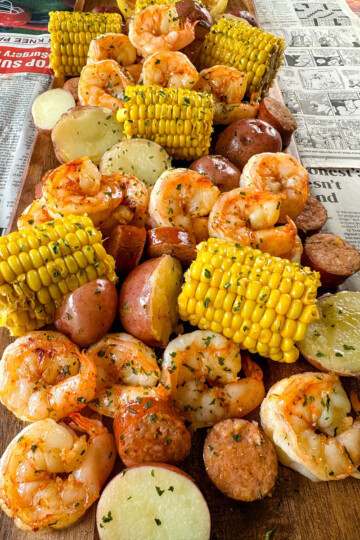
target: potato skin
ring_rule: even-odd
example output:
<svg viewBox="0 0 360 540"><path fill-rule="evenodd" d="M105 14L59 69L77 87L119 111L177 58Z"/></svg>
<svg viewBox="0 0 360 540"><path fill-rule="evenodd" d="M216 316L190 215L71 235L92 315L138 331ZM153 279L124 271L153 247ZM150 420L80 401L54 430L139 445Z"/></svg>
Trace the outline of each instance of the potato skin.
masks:
<svg viewBox="0 0 360 540"><path fill-rule="evenodd" d="M215 153L227 158L232 163L241 170L252 156L260 153L269 152L275 153L281 151L282 147L282 140L280 134L268 123L258 119L242 119L231 124L220 134L215 147Z"/></svg>
<svg viewBox="0 0 360 540"><path fill-rule="evenodd" d="M171 402L156 398L143 398L138 401L124 404L119 410L114 420L114 433L119 455L124 464L128 467L146 462L159 462L177 464L185 460L190 451L191 443L191 437L185 426L184 421L180 413Z"/></svg>
<svg viewBox="0 0 360 540"><path fill-rule="evenodd" d="M146 232L145 228L140 228L128 225L117 225L112 231L106 246L106 251L115 259L116 270L118 275L125 276L129 274L139 263L145 246L146 236Z"/></svg>
<svg viewBox="0 0 360 540"><path fill-rule="evenodd" d="M227 192L239 187L240 177L241 175L240 170L227 159L221 156L209 155L200 158L193 162L188 168L206 176L213 180L215 186L219 188L221 192Z"/></svg>
<svg viewBox="0 0 360 540"><path fill-rule="evenodd" d="M56 311L55 318L55 324L56 328L67 336L75 343L81 347L86 347L102 338L110 329L116 316L117 310L118 297L115 285L110 281L103 279L99 279L84 284L66 296Z"/></svg>
<svg viewBox="0 0 360 540"><path fill-rule="evenodd" d="M64 84L62 89L66 90L71 93L75 101L76 106L78 106L79 105L78 88L80 77L75 77L68 79Z"/></svg>
<svg viewBox="0 0 360 540"><path fill-rule="evenodd" d="M178 259L182 265L183 268L187 268L196 257L196 244L195 237L190 233L174 227L159 227L147 231L147 244L146 253L147 257L152 258L161 256L163 254L168 254Z"/></svg>
<svg viewBox="0 0 360 540"><path fill-rule="evenodd" d="M255 424L242 419L228 419L218 423L209 431L204 444L204 462L207 473L219 490L229 497L234 499L248 502L261 499L269 493L275 484L278 468L277 456L273 445L263 431Z"/></svg>

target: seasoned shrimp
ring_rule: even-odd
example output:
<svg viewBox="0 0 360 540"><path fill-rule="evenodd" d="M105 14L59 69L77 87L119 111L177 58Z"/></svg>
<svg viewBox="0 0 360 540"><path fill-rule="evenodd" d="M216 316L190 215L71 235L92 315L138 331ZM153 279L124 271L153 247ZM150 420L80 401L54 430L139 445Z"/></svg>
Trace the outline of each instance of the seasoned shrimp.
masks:
<svg viewBox="0 0 360 540"><path fill-rule="evenodd" d="M238 374L242 366L241 353L238 345L219 334L212 332L199 330L185 335L180 336L169 343L164 352L163 373L162 378L163 384L170 385L172 399L177 407L183 411L186 418L191 423L192 429L213 425L220 420L228 418L241 417L247 414L259 404L265 395L261 369L246 356L243 368L246 376L243 380L238 378Z"/></svg>
<svg viewBox="0 0 360 540"><path fill-rule="evenodd" d="M36 226L41 224L52 220L52 218L47 211L46 207L46 203L43 197L42 199L35 199L23 212L20 216L17 221L17 226L18 230L26 229L32 226Z"/></svg>
<svg viewBox="0 0 360 540"><path fill-rule="evenodd" d="M304 207L309 193L309 187L308 174L306 170L293 156L279 152L277 153L264 153L255 155L248 161L243 170L240 180L240 187L253 188L263 191L270 191L276 194L281 194L285 197L281 200L279 223L286 223L287 216L294 220L300 214Z"/></svg>
<svg viewBox="0 0 360 540"><path fill-rule="evenodd" d="M168 88L177 88L192 89L198 78L198 72L186 55L180 52L166 51L160 51L148 57L143 64L142 76L144 85L157 85Z"/></svg>
<svg viewBox="0 0 360 540"><path fill-rule="evenodd" d="M79 101L81 105L88 105L101 106L116 111L119 107L123 106L122 99L123 93L127 86L135 83L130 74L130 73L123 68L114 60L104 60L84 66L81 72L78 88Z"/></svg>
<svg viewBox="0 0 360 540"><path fill-rule="evenodd" d="M123 195L122 174L115 174L103 177L97 168L88 157L82 157L54 169L47 179L43 187L43 192L46 205L46 209L52 218L58 218L70 214L80 215L87 214L93 221L95 225L99 225L119 206L123 199Z"/></svg>
<svg viewBox="0 0 360 540"><path fill-rule="evenodd" d="M351 416L347 416L351 409L350 403L337 375L331 374L307 372L294 375L278 382L271 387L261 406L261 422L265 431L274 444L281 463L294 469L313 481L340 480L355 473L360 464L360 422L358 418L354 423Z"/></svg>
<svg viewBox="0 0 360 540"><path fill-rule="evenodd" d="M92 64L99 61L111 59L116 61L120 66L125 67L135 63L136 57L136 50L126 35L114 33L108 33L96 37L90 42L87 59L87 64Z"/></svg>
<svg viewBox="0 0 360 540"><path fill-rule="evenodd" d="M301 262L301 258L303 251L303 245L301 240L298 234L296 234L293 248L287 253L282 254L281 257L282 258L290 260L292 262L300 263Z"/></svg>
<svg viewBox="0 0 360 540"><path fill-rule="evenodd" d="M149 191L144 182L131 175L120 173L114 175L119 180L124 196L121 203L110 217L109 220L102 225L102 230L112 229L115 224L125 225L129 224L136 227L144 227L146 222L149 203Z"/></svg>
<svg viewBox="0 0 360 540"><path fill-rule="evenodd" d="M219 189L215 186L209 177L187 169L172 169L164 172L156 182L150 195L149 212L151 221L155 227L162 226L174 226L192 232L192 220L205 216L209 213L220 193Z"/></svg>
<svg viewBox="0 0 360 540"><path fill-rule="evenodd" d="M99 421L83 417L76 413L72 413L69 425L58 423L51 419L41 420L25 427L13 440L6 449L0 461L0 505L7 515L13 518L18 528L28 531L38 531L46 529L61 529L70 525L79 519L98 497L102 486L113 468L116 455L115 439ZM77 431L87 433L77 435Z"/></svg>
<svg viewBox="0 0 360 540"><path fill-rule="evenodd" d="M188 19L180 18L175 7L167 5L153 5L136 14L130 24L129 31L129 37L132 44L141 51L142 56L147 56L162 50L178 51L191 43L195 38L195 27L198 21L193 22Z"/></svg>
<svg viewBox="0 0 360 540"><path fill-rule="evenodd" d="M141 397L143 393L158 383L160 376L160 371L155 354L152 349L130 335L125 333L107 334L107 335L88 349L87 354L97 367L97 373L96 394L89 406L98 412L107 416L114 417L123 400L123 396L135 391L136 395Z"/></svg>
<svg viewBox="0 0 360 540"><path fill-rule="evenodd" d="M214 124L229 124L237 120L245 118L255 118L259 108L259 98L257 94L253 94L250 103L241 103L245 94L247 86L247 74L234 68L221 65L217 65L203 70L199 73L199 78L193 89L196 90L213 94L216 103L215 105Z"/></svg>
<svg viewBox="0 0 360 540"><path fill-rule="evenodd" d="M0 365L0 401L21 420L32 422L48 418L58 420L82 409L87 401L94 398L96 387L96 368L92 361L84 354L80 352L77 346L61 333L52 331L33 331L17 339L5 349Z"/></svg>
<svg viewBox="0 0 360 540"><path fill-rule="evenodd" d="M297 232L296 226L290 220L287 225L275 228L274 224L278 221L281 196L274 193L247 188L238 188L222 194L214 205L209 217L208 225L210 236L238 242L244 245L249 245L275 256L279 256L288 252L293 249Z"/></svg>

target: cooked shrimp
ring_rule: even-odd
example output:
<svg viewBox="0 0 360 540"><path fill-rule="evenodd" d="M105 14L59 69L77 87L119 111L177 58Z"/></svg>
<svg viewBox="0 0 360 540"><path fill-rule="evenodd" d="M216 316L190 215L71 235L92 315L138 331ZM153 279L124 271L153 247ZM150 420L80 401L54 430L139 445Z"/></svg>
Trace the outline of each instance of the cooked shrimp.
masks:
<svg viewBox="0 0 360 540"><path fill-rule="evenodd" d="M193 89L196 90L213 94L216 103L215 105L214 124L229 124L237 120L245 118L255 118L259 108L259 99L257 94L252 94L251 103L241 103L245 94L247 85L247 74L234 68L221 65L217 65L203 70L199 74L199 78Z"/></svg>
<svg viewBox="0 0 360 540"><path fill-rule="evenodd" d="M338 480L354 474L360 464L360 420L355 421L349 416L351 405L337 375L331 374L307 372L294 375L278 382L271 387L261 406L261 423L266 433L275 445L280 462L299 472L313 481Z"/></svg>
<svg viewBox="0 0 360 540"><path fill-rule="evenodd" d="M136 57L136 50L126 35L114 33L106 33L95 38L90 42L87 59L87 64L92 64L99 61L111 59L116 61L120 66L125 67L135 63Z"/></svg>
<svg viewBox="0 0 360 540"><path fill-rule="evenodd" d="M119 180L124 196L121 203L110 217L110 219L101 226L102 230L111 229L112 229L110 221L117 221L113 224L118 224L125 225L130 224L137 227L144 227L146 222L149 203L149 191L144 182L131 175L120 173L114 175Z"/></svg>
<svg viewBox="0 0 360 540"><path fill-rule="evenodd" d="M153 5L136 14L130 24L129 31L129 37L132 44L141 51L142 56L147 56L162 50L178 51L191 43L195 38L195 28L197 21L193 22L188 19L180 18L175 7L168 5Z"/></svg>
<svg viewBox="0 0 360 540"><path fill-rule="evenodd" d="M208 225L210 236L238 242L244 245L248 245L277 256L288 252L293 249L297 230L295 225L291 222L282 227L273 227L279 218L281 196L269 192L246 188L238 188L222 194L214 205L209 217Z"/></svg>
<svg viewBox="0 0 360 540"><path fill-rule="evenodd" d="M143 64L142 76L144 85L157 85L168 88L177 88L192 89L198 78L198 72L186 55L180 52L166 51L160 51L148 57Z"/></svg>
<svg viewBox="0 0 360 540"><path fill-rule="evenodd" d="M109 433L100 421L83 417L74 412L71 416L73 421L68 425L49 419L41 420L25 427L12 441L4 452L0 462L0 505L7 515L13 518L18 528L28 531L38 531L46 529L60 529L68 526L78 520L99 496L100 490L113 467L116 455L116 449L113 435ZM76 431L85 432L88 438L83 434L78 435Z"/></svg>
<svg viewBox="0 0 360 540"><path fill-rule="evenodd" d="M244 368L246 378L239 379L238 374L242 366L240 350L237 344L217 333L201 330L180 336L169 343L164 352L163 373L162 380L164 385L170 385L172 399L177 407L183 411L186 418L191 424L193 429L209 426L223 419L235 417L241 417L247 414L261 402L265 394L261 369L246 356Z"/></svg>
<svg viewBox="0 0 360 540"><path fill-rule="evenodd" d="M308 174L305 168L293 156L279 152L277 153L264 153L255 155L248 161L243 170L240 181L240 187L253 188L263 191L270 191L276 194L282 194L284 197L281 202L279 223L285 223L287 216L294 220L300 214L304 207L309 193L309 187Z"/></svg>
<svg viewBox="0 0 360 540"><path fill-rule="evenodd" d="M84 354L80 352L77 346L61 333L50 331L33 331L17 339L5 349L0 365L0 401L21 420L32 422L48 418L58 420L82 409L87 401L94 398L96 386L96 368L92 361Z"/></svg>
<svg viewBox="0 0 360 540"><path fill-rule="evenodd" d="M46 207L46 203L43 197L42 199L35 199L23 212L20 216L17 221L17 226L18 230L26 229L32 226L36 226L41 224L52 220L52 218L47 211Z"/></svg>
<svg viewBox="0 0 360 540"><path fill-rule="evenodd" d="M138 62L140 63L135 63L128 66L124 68L125 73L129 74L132 78L134 81L134 83L137 83L140 79L142 71L143 66L142 62Z"/></svg>
<svg viewBox="0 0 360 540"><path fill-rule="evenodd" d="M299 236L296 234L293 248L287 253L282 254L280 258L288 259L292 262L300 263L301 262L301 258L303 251L303 245L301 240Z"/></svg>
<svg viewBox="0 0 360 540"><path fill-rule="evenodd" d="M152 349L130 335L125 333L107 334L107 335L88 349L87 355L94 363L97 369L97 378L95 399L88 405L98 412L114 418L122 400L121 396L132 391L135 385L135 392L139 392L140 397L147 388L155 387L160 377L160 371L155 354Z"/></svg>
<svg viewBox="0 0 360 540"><path fill-rule="evenodd" d="M174 226L191 232L192 228L192 219L205 216L209 213L220 193L219 189L215 186L209 177L187 169L172 169L164 172L156 182L150 195L149 212L151 220L155 227L162 226Z"/></svg>
<svg viewBox="0 0 360 540"><path fill-rule="evenodd" d="M88 157L83 157L60 166L49 175L43 187L43 192L47 211L54 219L70 214L80 215L87 214L93 221L95 225L99 225L119 206L123 199L123 174L116 174L103 177L97 168Z"/></svg>
<svg viewBox="0 0 360 540"><path fill-rule="evenodd" d="M81 72L78 89L79 101L81 105L88 105L101 106L116 111L119 107L123 106L122 100L123 92L127 86L133 84L134 82L129 72L127 72L114 60L103 60L98 62L84 66Z"/></svg>

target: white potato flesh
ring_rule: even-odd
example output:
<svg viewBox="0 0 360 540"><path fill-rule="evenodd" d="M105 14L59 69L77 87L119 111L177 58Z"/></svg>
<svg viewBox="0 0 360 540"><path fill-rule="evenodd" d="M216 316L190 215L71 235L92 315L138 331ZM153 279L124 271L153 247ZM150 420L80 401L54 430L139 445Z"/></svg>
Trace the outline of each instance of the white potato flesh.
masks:
<svg viewBox="0 0 360 540"><path fill-rule="evenodd" d="M352 292L348 291L321 297L317 302L320 318L309 325L306 337L303 341L297 343L302 355L317 367L329 371L333 371L341 375L353 375L360 376L360 292Z"/></svg>
<svg viewBox="0 0 360 540"><path fill-rule="evenodd" d="M194 482L184 475L164 466L148 466L144 465L127 470L125 474L119 474L105 488L100 498L97 509L97 524L99 535L101 540L208 540L210 536L210 513L204 497Z"/></svg>
<svg viewBox="0 0 360 540"><path fill-rule="evenodd" d="M115 113L109 109L96 106L79 106L69 111L61 117L52 131L51 137L56 155L61 163L65 163L84 156L88 156L96 165L98 165L104 153L115 144L123 139L123 131L121 125L117 122Z"/></svg>
<svg viewBox="0 0 360 540"><path fill-rule="evenodd" d="M116 172L122 172L133 175L144 182L149 187L153 187L156 181L165 170L171 166L171 159L165 150L158 143L144 139L134 139L123 141L115 146L105 153L100 162L100 171L104 174L112 174Z"/></svg>
<svg viewBox="0 0 360 540"><path fill-rule="evenodd" d="M70 92L62 89L51 89L39 95L34 101L32 107L32 114L35 126L40 130L52 130L62 115L75 106L75 101Z"/></svg>

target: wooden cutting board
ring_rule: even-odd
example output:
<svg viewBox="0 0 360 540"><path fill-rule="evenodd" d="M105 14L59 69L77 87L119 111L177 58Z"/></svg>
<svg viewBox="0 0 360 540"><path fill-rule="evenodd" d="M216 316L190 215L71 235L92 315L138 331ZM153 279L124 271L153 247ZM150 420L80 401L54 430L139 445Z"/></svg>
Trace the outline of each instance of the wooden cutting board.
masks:
<svg viewBox="0 0 360 540"><path fill-rule="evenodd" d="M211 512L212 524L211 539L216 540L260 540L265 538L267 532L273 530L270 540L360 540L360 482L352 478L339 482L313 483L294 471L280 466L278 479L272 497L268 497L261 501L250 503L241 503L227 498L218 491L208 478L203 465L202 450L206 430L200 430L194 434L191 455L181 467L193 477L205 496ZM34 188L46 171L58 166L49 137L39 133L28 168L24 176L11 219L8 232L16 229L16 220L23 210L34 199ZM0 511L0 540L32 540L36 538L44 540L93 540L98 539L95 522L95 504L83 518L70 528L47 534L21 532L4 513ZM290 366L260 359L259 363L264 371L264 378L267 391L275 381L298 372L314 370L303 359ZM8 444L25 425L0 404L0 452L3 452ZM111 5L116 3L110 0L78 0L76 6L78 10L90 11L95 5ZM252 0L230 0L229 9L240 8L256 13ZM11 341L6 330L0 329L0 354ZM348 379L343 381L346 389L360 387L356 380ZM277 99L283 100L277 82L270 94ZM299 156L293 140L289 151L295 156ZM250 417L258 421L260 417L257 410ZM119 459L113 473L121 470ZM148 540L144 538L134 538L134 540Z"/></svg>

